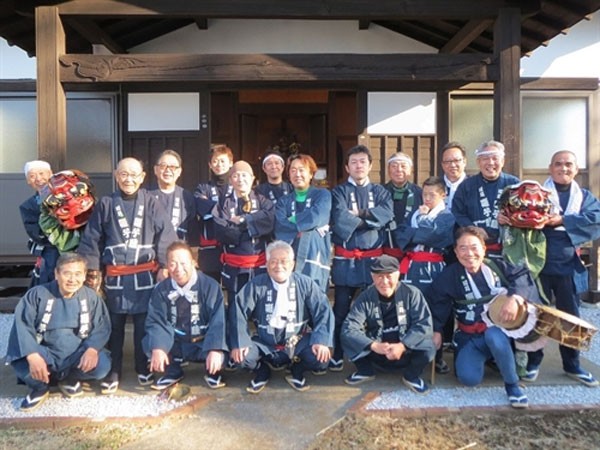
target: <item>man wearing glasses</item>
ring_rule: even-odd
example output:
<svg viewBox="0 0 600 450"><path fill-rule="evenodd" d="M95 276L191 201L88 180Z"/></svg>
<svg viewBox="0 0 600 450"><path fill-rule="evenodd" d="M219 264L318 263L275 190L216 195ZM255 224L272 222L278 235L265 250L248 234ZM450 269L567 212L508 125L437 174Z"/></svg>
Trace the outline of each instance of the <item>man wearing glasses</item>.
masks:
<svg viewBox="0 0 600 450"><path fill-rule="evenodd" d="M452 211L458 225L462 227L473 225L484 229L489 237L486 243L487 257L501 257L501 250L499 225L507 225L509 222L499 223L499 212L498 201L505 187L518 183L519 179L512 175L502 172L505 160L505 149L502 143L491 140L482 144L475 152L477 163L480 169L480 173L467 179L458 187L452 202Z"/></svg>
<svg viewBox="0 0 600 450"><path fill-rule="evenodd" d="M442 149L442 167L444 174L444 181L446 185L446 204L448 209L452 209L452 202L458 186L464 181L466 177L465 170L467 162L466 153L464 146L457 142L448 142Z"/></svg>
<svg viewBox="0 0 600 450"><path fill-rule="evenodd" d="M166 278L166 247L178 238L167 214L157 200L144 189L139 189L146 176L141 161L128 157L121 160L114 173L118 188L112 195L104 197L97 203L81 239L78 252L88 260L88 275L96 275L101 269L104 273L104 290L112 324L109 346L112 354L112 368L107 378L101 383L102 393L109 394L116 392L121 374L123 354L123 345L127 316L131 315L134 326L134 343L135 367L140 385L150 385L153 381L141 343L145 330L144 326L150 295L156 282Z"/></svg>
<svg viewBox="0 0 600 450"><path fill-rule="evenodd" d="M195 200L191 192L184 189L176 184L182 172L182 158L175 150L167 149L160 154L154 167L154 171L157 181L157 188L149 191L161 204L167 213L176 232L179 239L185 240L189 242L194 242L193 237L189 241L187 236L191 233L197 232Z"/></svg>

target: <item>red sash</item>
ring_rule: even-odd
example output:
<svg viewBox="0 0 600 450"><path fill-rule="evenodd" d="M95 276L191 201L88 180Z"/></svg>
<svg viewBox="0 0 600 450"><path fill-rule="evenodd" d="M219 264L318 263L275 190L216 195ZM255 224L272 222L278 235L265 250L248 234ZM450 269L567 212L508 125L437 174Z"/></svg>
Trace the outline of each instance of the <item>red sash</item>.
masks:
<svg viewBox="0 0 600 450"><path fill-rule="evenodd" d="M395 257L399 260L401 260L404 254L403 250L399 248L383 247L382 249L384 254Z"/></svg>
<svg viewBox="0 0 600 450"><path fill-rule="evenodd" d="M266 265L266 253L262 252L262 253L255 255L240 255L228 253L222 253L220 258L222 263L227 264L233 267L244 268L257 268Z"/></svg>
<svg viewBox="0 0 600 450"><path fill-rule="evenodd" d="M502 250L502 244L500 243L493 243L489 244L486 244L486 251L489 252L500 253Z"/></svg>
<svg viewBox="0 0 600 450"><path fill-rule="evenodd" d="M383 255L383 249L381 248L373 249L369 250L365 250L355 249L351 250L335 245L335 256L342 257L348 259L363 259L377 257Z"/></svg>
<svg viewBox="0 0 600 450"><path fill-rule="evenodd" d="M200 236L200 247L217 247L219 244L217 240L215 239L207 239L202 236Z"/></svg>
<svg viewBox="0 0 600 450"><path fill-rule="evenodd" d="M105 267L107 276L119 276L130 275L149 271L154 272L158 271L160 265L155 261L151 261L146 263L135 265L108 265Z"/></svg>
<svg viewBox="0 0 600 450"><path fill-rule="evenodd" d="M485 332L487 328L487 325L483 322L478 322L471 325L467 325L457 321L457 325L458 329L468 334L481 334Z"/></svg>
<svg viewBox="0 0 600 450"><path fill-rule="evenodd" d="M418 251L414 252L404 252L404 256L400 264L400 272L405 275L408 271L411 261L418 262L431 262L435 263L444 262L444 259L442 254L431 252Z"/></svg>

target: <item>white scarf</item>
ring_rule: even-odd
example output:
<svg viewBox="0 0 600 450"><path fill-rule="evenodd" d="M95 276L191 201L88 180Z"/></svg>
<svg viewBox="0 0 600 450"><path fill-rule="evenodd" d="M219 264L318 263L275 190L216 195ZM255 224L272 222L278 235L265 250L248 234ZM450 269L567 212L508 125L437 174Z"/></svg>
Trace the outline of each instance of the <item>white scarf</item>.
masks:
<svg viewBox="0 0 600 450"><path fill-rule="evenodd" d="M196 284L198 277L197 272L194 270L190 279L184 286L179 286L175 280L171 278L171 283L173 290L169 292L167 296L171 301L175 300L180 297L185 297L188 302L192 303L196 295L196 293L192 291L192 287Z"/></svg>
<svg viewBox="0 0 600 450"><path fill-rule="evenodd" d="M348 177L348 182L353 185L359 187L364 187L370 184L370 179L371 178L367 177L365 182L361 185L358 185L356 181L351 177Z"/></svg>
<svg viewBox="0 0 600 450"><path fill-rule="evenodd" d="M570 215L577 214L580 212L583 201L583 193L577 182L574 179L570 184L569 198L566 210L564 212L561 207L557 190L553 180L550 176L544 183L544 187L551 190L550 199L553 205L554 212L561 212L565 215ZM554 228L557 230L565 230L564 226Z"/></svg>
<svg viewBox="0 0 600 450"><path fill-rule="evenodd" d="M418 210L412 215L411 220L411 228L419 228L419 222L424 220L429 219L433 221L442 211L446 209L446 206L444 202L440 202L437 206L432 209L426 214L420 214Z"/></svg>
<svg viewBox="0 0 600 450"><path fill-rule="evenodd" d="M283 283L279 283L272 279L273 286L277 293L274 309L269 324L273 329L281 329L286 327L289 313L290 310L288 290L289 283L289 279Z"/></svg>
<svg viewBox="0 0 600 450"><path fill-rule="evenodd" d="M556 210L561 212L565 215L579 214L583 200L583 193L577 182L573 180L570 185L569 201L566 209L563 213L559 200L558 193L554 182L550 176L544 183L544 187L552 191L550 196L550 200Z"/></svg>
<svg viewBox="0 0 600 450"><path fill-rule="evenodd" d="M488 286L490 289L490 293L494 296L507 293L506 288L495 285L497 279L492 270L486 265L482 264L480 269ZM473 295L476 300L482 297L482 296L479 290L470 273L466 270L465 270L470 287Z"/></svg>
<svg viewBox="0 0 600 450"><path fill-rule="evenodd" d="M453 182L448 179L446 175L444 175L444 180L447 187L449 191L445 200L448 207L450 209L452 205L453 198L459 185L463 182L466 177L466 175L464 172L457 181Z"/></svg>

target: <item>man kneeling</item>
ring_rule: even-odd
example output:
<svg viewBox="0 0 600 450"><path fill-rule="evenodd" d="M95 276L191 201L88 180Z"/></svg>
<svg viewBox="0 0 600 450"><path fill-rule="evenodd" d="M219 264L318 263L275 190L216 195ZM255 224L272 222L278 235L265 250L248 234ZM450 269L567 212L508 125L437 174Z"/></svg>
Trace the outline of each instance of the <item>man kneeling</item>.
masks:
<svg viewBox="0 0 600 450"><path fill-rule="evenodd" d="M296 391L304 391L310 388L302 374L308 369L316 373L324 373L330 358L330 348L333 344L334 317L327 298L319 286L310 277L294 272L294 252L290 245L282 241L276 241L266 246L267 273L257 276L245 285L235 298L235 302L229 305L229 317L230 335L233 361L255 372L255 377L246 389L249 393L256 394L262 391L270 379L271 367L282 368L291 363L291 374L285 378L288 383ZM254 324L257 333L251 336L248 325L249 318Z"/></svg>
<svg viewBox="0 0 600 450"><path fill-rule="evenodd" d="M15 321L10 334L7 355L7 360L15 371L19 382L26 384L32 390L20 405L21 410L31 411L47 399L51 383L57 382L61 392L68 397L76 397L84 394L79 380L100 380L106 376L111 366L109 354L104 348L108 341L111 329L109 314L104 302L93 290L83 285L87 270L85 258L73 253L65 253L58 258L55 273L55 281L31 288L20 301L15 310Z"/></svg>
<svg viewBox="0 0 600 450"><path fill-rule="evenodd" d="M344 352L356 365L357 370L345 379L346 384L356 385L375 378L374 365L389 369L401 370L403 383L413 391L420 394L426 393L430 389L420 377L424 368L432 359L435 353L431 313L421 292L416 288L399 282L399 263L396 258L384 255L375 259L371 267L372 285L362 292L356 300L342 326L341 341Z"/></svg>
<svg viewBox="0 0 600 450"><path fill-rule="evenodd" d="M205 362L207 374L203 377L210 389L217 389L225 386L220 374L227 349L225 333L225 317L223 295L219 285L214 279L196 270L194 257L188 244L183 241L174 241L167 249L167 269L170 276L157 285L151 296L145 325L146 335L143 341L144 350L150 357L150 370L165 373L150 387L157 390L163 390L183 379L184 373L181 366L184 361Z"/></svg>

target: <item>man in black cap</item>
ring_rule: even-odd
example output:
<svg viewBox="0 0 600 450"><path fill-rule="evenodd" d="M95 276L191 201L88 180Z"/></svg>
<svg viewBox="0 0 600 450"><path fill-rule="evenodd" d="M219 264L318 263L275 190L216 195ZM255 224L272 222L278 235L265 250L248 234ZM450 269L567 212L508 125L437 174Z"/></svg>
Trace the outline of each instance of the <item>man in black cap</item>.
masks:
<svg viewBox="0 0 600 450"><path fill-rule="evenodd" d="M399 282L399 260L387 254L375 259L371 267L372 285L362 292L356 300L343 324L341 335L341 341L344 352L356 366L357 370L345 379L346 384L356 385L375 378L374 365L384 368L397 369L401 372L403 383L413 391L420 394L428 393L429 388L421 378L422 371L432 359L435 353L431 313L421 292L413 287Z"/></svg>

